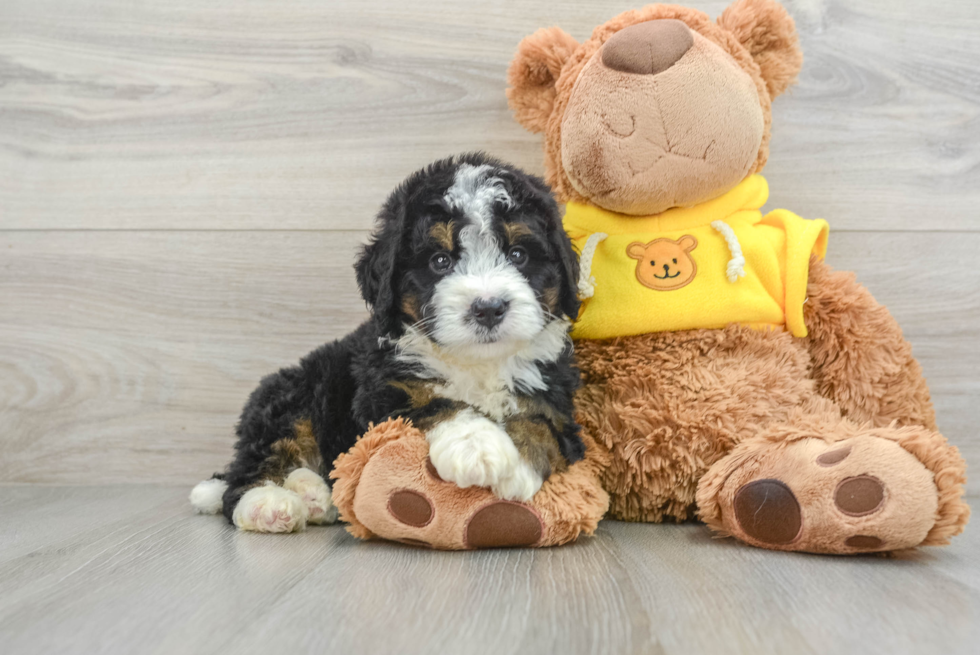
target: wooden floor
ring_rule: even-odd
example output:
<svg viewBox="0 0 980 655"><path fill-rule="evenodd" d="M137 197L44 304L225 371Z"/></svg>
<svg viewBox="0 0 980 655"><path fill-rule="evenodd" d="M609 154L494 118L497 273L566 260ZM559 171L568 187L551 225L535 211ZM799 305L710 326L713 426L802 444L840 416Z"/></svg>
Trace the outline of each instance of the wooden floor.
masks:
<svg viewBox="0 0 980 655"><path fill-rule="evenodd" d="M522 36L554 24L583 41L595 26L643 0L496 0L490 3L449 0L3 0L0 4L0 486L0 526L0 653L378 652L491 653L980 653L980 530L972 528L951 547L892 560L786 556L710 540L703 527L602 524L598 538L561 550L446 554L355 541L337 527L284 537L236 534L218 520L192 516L185 500L189 487L229 461L236 413L261 376L348 332L366 316L350 266L385 195L407 174L437 157L480 148L541 174L541 140L514 123L503 96L507 64ZM829 263L853 271L898 318L929 380L941 429L977 468L980 457L980 3L974 0L787 0L807 56L798 86L774 103L772 151L765 173L773 193L769 204L831 223ZM716 17L726 0L689 0ZM980 475L971 475L969 493L980 497Z"/></svg>
<svg viewBox="0 0 980 655"><path fill-rule="evenodd" d="M187 488L137 486L73 487L3 487L0 497L0 648L7 655L34 653L181 653L345 653L550 654L554 653L777 654L880 653L890 655L976 653L980 637L980 529L973 527L950 548L919 551L896 559L827 557L768 552L710 537L705 526L602 523L597 536L564 548L445 553L377 542L358 542L337 525L285 536L239 533L217 517L192 515L186 501Z"/></svg>

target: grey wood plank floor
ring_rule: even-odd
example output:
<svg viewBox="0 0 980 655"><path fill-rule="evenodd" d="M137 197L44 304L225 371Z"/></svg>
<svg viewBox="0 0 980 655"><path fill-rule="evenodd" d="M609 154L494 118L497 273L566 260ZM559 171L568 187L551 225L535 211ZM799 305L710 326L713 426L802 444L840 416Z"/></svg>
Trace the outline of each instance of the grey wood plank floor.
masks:
<svg viewBox="0 0 980 655"><path fill-rule="evenodd" d="M915 551L889 559L874 557L847 558L775 553L711 538L705 526L602 523L596 536L563 548L445 553L386 543L357 541L337 525L289 535L240 534L219 518L193 515L186 501L187 487L128 486L80 487L17 486L0 488L0 641L3 653L364 653L495 653L659 653L679 655L733 653L942 653L975 653L980 634L980 531L973 526L949 548Z"/></svg>

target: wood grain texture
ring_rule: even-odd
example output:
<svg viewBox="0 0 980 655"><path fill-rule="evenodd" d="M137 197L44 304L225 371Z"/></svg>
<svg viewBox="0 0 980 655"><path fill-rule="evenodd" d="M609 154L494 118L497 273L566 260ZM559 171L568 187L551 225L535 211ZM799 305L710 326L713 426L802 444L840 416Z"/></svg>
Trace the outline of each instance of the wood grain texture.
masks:
<svg viewBox="0 0 980 655"><path fill-rule="evenodd" d="M49 483L164 482L188 484L225 464L239 407L260 377L353 328L365 315L349 267L381 200L405 174L436 157L479 147L540 173L540 141L511 120L503 92L506 67L520 37L556 23L580 40L595 26L631 5L617 2L494 3L282 0L153 3L148 0L5 0L0 12L0 481ZM775 205L832 221L830 263L854 271L901 322L930 380L942 430L980 465L980 269L974 263L980 244L980 72L980 6L973 1L799 0L785 3L798 24L807 58L798 87L776 103L772 155L766 171ZM714 16L728 3L714 1L695 4Z"/></svg>
<svg viewBox="0 0 980 655"><path fill-rule="evenodd" d="M153 2L149 0L4 0L0 14L0 225L15 228L361 229L391 188L409 172L433 159L464 150L485 149L536 172L542 169L539 140L511 120L503 93L506 68L520 38L543 26L560 25L577 39L632 4L589 0L541 3L500 0L489 5L442 0L411 4L392 0L244 0ZM772 156L767 169L775 201L805 215L830 217L836 229L977 230L980 78L980 13L974 0L861 0L792 0L785 3L798 24L807 59L798 87L776 103ZM691 3L716 17L727 2Z"/></svg>
<svg viewBox="0 0 980 655"><path fill-rule="evenodd" d="M0 638L7 653L160 653L374 653L535 654L659 653L664 655L826 653L949 655L973 653L980 634L980 566L973 555L980 546L980 532L973 526L949 548L918 551L892 559L872 557L837 558L766 551L711 537L703 525L646 525L603 521L596 536L562 548L445 553L377 542L358 542L337 525L289 535L240 534L219 518L192 515L183 489L140 486L71 488L5 487L0 502L0 525L21 525L31 515L64 527L60 532L37 524L17 537L17 550L0 559Z"/></svg>

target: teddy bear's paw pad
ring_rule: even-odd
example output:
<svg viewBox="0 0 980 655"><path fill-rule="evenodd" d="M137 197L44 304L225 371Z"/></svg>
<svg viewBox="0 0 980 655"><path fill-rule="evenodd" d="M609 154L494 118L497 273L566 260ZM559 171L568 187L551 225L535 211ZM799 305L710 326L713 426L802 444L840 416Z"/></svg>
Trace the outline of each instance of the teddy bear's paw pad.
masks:
<svg viewBox="0 0 980 655"><path fill-rule="evenodd" d="M420 528L427 526L432 520L434 516L434 510L431 501L419 492L404 489L393 492L389 497L387 505L389 513L400 522L411 527Z"/></svg>
<svg viewBox="0 0 980 655"><path fill-rule="evenodd" d="M819 466L828 467L834 466L840 463L850 455L852 451L850 444L842 447L831 450L820 455L816 458L816 462Z"/></svg>
<svg viewBox="0 0 980 655"><path fill-rule="evenodd" d="M285 533L304 530L308 519L308 509L298 494L268 482L266 485L250 489L240 499L233 513L233 522L241 530L271 533Z"/></svg>
<svg viewBox="0 0 980 655"><path fill-rule="evenodd" d="M722 494L722 514L726 529L737 537L755 545L785 550L832 553L857 553L910 548L920 544L936 520L938 494L931 473L916 457L892 440L872 435L864 435L841 442L828 442L815 438L801 440L775 450L762 449L731 474L725 485L733 495Z"/></svg>
<svg viewBox="0 0 980 655"><path fill-rule="evenodd" d="M847 515L857 517L869 515L881 509L885 500L885 489L880 480L871 476L863 475L845 479L838 485L834 495L835 503L839 511Z"/></svg>
<svg viewBox="0 0 980 655"><path fill-rule="evenodd" d="M322 477L310 469L300 468L291 472L283 484L284 488L297 494L306 506L308 515L307 523L312 524L331 524L337 521L338 511L332 502L331 490Z"/></svg>
<svg viewBox="0 0 980 655"><path fill-rule="evenodd" d="M545 529L541 517L529 507L518 503L506 501L495 501L479 509L468 521L465 530L464 541L467 548L527 547L538 545Z"/></svg>
<svg viewBox="0 0 980 655"><path fill-rule="evenodd" d="M764 479L747 483L740 488L735 496L734 507L736 519L744 532L752 538L760 542L771 545L792 543L800 534L802 527L802 517L800 505L792 491L782 481L771 479Z"/></svg>

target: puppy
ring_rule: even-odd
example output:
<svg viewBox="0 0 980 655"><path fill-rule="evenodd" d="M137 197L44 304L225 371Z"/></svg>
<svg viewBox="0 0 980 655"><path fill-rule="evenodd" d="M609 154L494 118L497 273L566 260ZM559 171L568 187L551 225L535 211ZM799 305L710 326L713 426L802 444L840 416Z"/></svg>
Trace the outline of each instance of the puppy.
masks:
<svg viewBox="0 0 980 655"><path fill-rule="evenodd" d="M298 364L263 379L244 407L238 427L235 456L225 472L195 486L190 499L199 513L222 513L240 529L268 532L287 532L337 520L326 479L336 457L350 448L369 425L396 416L407 417L428 436L431 460L440 477L461 487L487 486L500 498L527 502L548 476L583 457L584 446L573 418L573 395L580 382L567 332L579 306L576 294L578 263L561 223L558 207L543 181L481 154L468 154L439 161L411 175L391 194L378 216L376 228L355 266L358 285L372 317L348 336L313 351Z"/></svg>

